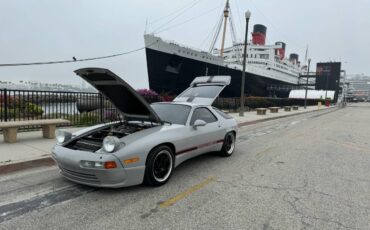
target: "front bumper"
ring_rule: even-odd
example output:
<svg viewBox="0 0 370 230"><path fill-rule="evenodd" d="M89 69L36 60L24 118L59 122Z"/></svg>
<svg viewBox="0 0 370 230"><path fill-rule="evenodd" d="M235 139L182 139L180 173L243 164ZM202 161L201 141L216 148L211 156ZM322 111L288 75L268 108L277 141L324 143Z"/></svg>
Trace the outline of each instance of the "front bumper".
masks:
<svg viewBox="0 0 370 230"><path fill-rule="evenodd" d="M113 188L124 187L141 184L143 181L145 170L145 166L141 166L126 168L125 169L119 159L112 154L100 154L88 152L69 149L58 145L52 149L52 156L58 165L61 171L61 174L67 179L77 183L97 187L109 187ZM80 160L93 161L100 161L104 162L109 161L115 161L118 168L112 169L83 168L80 164Z"/></svg>

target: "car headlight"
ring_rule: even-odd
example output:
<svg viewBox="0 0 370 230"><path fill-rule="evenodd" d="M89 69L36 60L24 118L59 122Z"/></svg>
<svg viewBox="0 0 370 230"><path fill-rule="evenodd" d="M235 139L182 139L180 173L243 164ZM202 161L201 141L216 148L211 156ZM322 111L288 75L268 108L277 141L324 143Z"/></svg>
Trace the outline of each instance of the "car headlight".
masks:
<svg viewBox="0 0 370 230"><path fill-rule="evenodd" d="M104 138L103 143L103 147L105 151L111 153L118 149L118 147L120 147L122 143L121 142L117 137L112 136L108 136Z"/></svg>
<svg viewBox="0 0 370 230"><path fill-rule="evenodd" d="M72 138L72 134L69 132L60 130L56 130L55 133L56 139L58 144L60 144L64 143Z"/></svg>
<svg viewBox="0 0 370 230"><path fill-rule="evenodd" d="M82 160L81 162L80 160L80 165L82 168L97 169L113 169L117 168L117 163L114 161L100 162L102 161L90 161Z"/></svg>
<svg viewBox="0 0 370 230"><path fill-rule="evenodd" d="M104 168L104 166L103 162L95 161L90 161L82 160L81 162L80 160L80 165L84 168Z"/></svg>

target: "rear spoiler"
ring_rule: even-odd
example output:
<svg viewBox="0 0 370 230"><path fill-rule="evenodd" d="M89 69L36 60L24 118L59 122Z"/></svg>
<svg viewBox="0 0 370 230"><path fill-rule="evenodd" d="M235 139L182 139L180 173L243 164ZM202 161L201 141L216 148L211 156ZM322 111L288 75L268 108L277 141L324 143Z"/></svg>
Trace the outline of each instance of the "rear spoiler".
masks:
<svg viewBox="0 0 370 230"><path fill-rule="evenodd" d="M199 77L196 77L191 83L189 88L188 88L175 98L173 101L178 102L190 102L203 105L211 105L213 102L225 87L230 84L231 80L231 76L203 76ZM211 91L207 89L212 88Z"/></svg>
<svg viewBox="0 0 370 230"><path fill-rule="evenodd" d="M196 77L191 83L190 85L191 87L202 84L218 84L225 85L225 86L229 85L231 81L231 77L229 76L199 76L201 77Z"/></svg>

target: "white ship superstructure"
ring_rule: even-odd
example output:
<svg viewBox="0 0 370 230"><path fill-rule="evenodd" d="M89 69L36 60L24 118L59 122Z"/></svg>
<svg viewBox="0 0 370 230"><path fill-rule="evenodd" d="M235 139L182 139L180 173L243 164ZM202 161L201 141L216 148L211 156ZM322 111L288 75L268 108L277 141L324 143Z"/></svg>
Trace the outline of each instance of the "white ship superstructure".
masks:
<svg viewBox="0 0 370 230"><path fill-rule="evenodd" d="M246 68L247 72L252 71L258 71L258 73L264 76L294 84L298 84L298 77L302 70L299 63L297 62L298 60L292 58L291 60L285 58L281 59L280 55L276 54L278 50L282 49L282 44L270 45L257 45L249 43L247 45L247 49ZM224 61L226 64L232 64L237 66L241 71L242 67L242 52L244 48L244 44L238 44L231 47L226 48L224 52ZM219 56L220 52L219 50L214 50L213 55Z"/></svg>
<svg viewBox="0 0 370 230"><path fill-rule="evenodd" d="M280 56L275 54L277 49L281 49L281 45L267 45L263 46L251 44L247 44L247 59L246 72L285 82L291 84L298 84L298 77L302 70L299 65L298 60L294 59L289 60L287 59L280 60ZM215 49L212 53L210 53L185 46L184 45L180 45L172 41L166 41L159 37L149 34L144 35L146 47L161 52L173 55L174 54L185 58L189 58L203 62L234 69L242 71L242 56L243 44L238 44L232 47L225 48L223 59L219 54L220 50Z"/></svg>
<svg viewBox="0 0 370 230"><path fill-rule="evenodd" d="M222 46L218 49L214 48L220 30L218 30L214 38L209 51L204 51L192 48L169 41L164 40L161 38L152 34L148 34L144 35L147 57L149 83L151 88L158 91L170 91L175 93L178 91L171 89L181 87L179 83L189 82L197 76L204 75L212 75L223 74L232 76L232 82L231 86L236 92L240 87L240 81L243 57L244 44L233 40L233 45L225 48ZM247 42L246 63L246 84L247 94L252 95L264 96L268 94L267 88L273 85L298 86L299 76L303 69L299 62L297 54L290 54L289 58L285 58L286 46L285 42L277 42L272 45L265 45L267 28L263 25L257 23L253 28L251 39ZM228 16L229 6L227 1L224 12L225 22ZM223 46L225 40L225 33L223 33L222 44ZM230 92L228 94L232 96L239 94ZM233 32L233 25L231 24L231 31ZM219 23L221 29L222 23Z"/></svg>

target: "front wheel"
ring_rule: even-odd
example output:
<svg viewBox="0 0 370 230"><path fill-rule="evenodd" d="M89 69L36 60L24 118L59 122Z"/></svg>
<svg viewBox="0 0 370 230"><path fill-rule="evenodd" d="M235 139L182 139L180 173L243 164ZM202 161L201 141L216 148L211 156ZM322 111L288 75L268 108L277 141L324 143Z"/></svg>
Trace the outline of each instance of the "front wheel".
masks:
<svg viewBox="0 0 370 230"><path fill-rule="evenodd" d="M226 134L224 139L222 148L220 152L221 155L227 157L231 156L233 154L235 147L235 139L236 141L235 134L232 132L230 132Z"/></svg>
<svg viewBox="0 0 370 230"><path fill-rule="evenodd" d="M159 146L154 149L149 153L146 166L144 182L146 184L154 186L160 186L166 183L171 177L174 166L174 155L172 149L167 146Z"/></svg>

